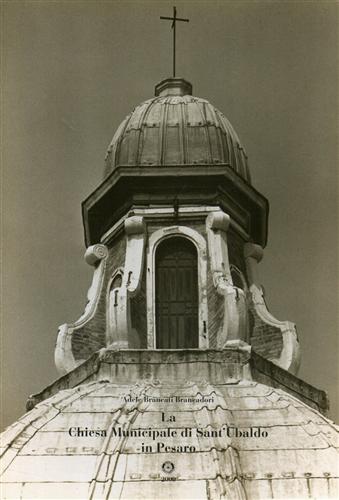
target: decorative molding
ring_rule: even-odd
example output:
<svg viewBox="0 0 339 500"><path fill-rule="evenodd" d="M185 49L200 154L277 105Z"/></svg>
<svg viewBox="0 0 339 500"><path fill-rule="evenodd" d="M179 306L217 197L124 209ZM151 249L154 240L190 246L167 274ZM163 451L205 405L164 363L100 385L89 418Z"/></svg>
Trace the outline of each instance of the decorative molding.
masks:
<svg viewBox="0 0 339 500"><path fill-rule="evenodd" d="M227 242L227 232L231 221L229 216L220 209L209 214L206 220L206 228L208 239L210 262L213 278L214 285L218 293L224 297L224 318L222 326L218 332L217 347L222 349L230 340L241 340L246 341L248 337L248 328L246 294L242 289L234 286L232 280L231 271L229 262Z"/></svg>
<svg viewBox="0 0 339 500"><path fill-rule="evenodd" d="M254 284L250 285L250 293L252 302L255 312L265 324L277 328L281 331L283 343L283 347L278 358L273 358L269 360L284 369L294 374L297 374L300 364L300 349L297 336L295 324L289 321L278 321L268 310L264 298L264 293L261 287Z"/></svg>
<svg viewBox="0 0 339 500"><path fill-rule="evenodd" d="M246 279L243 273L238 267L233 264L230 264L230 268L232 280L232 281L234 285L234 275L236 275L239 281L240 280L242 284L242 287L239 288L242 288L246 293L248 290L248 286L246 280Z"/></svg>
<svg viewBox="0 0 339 500"><path fill-rule="evenodd" d="M145 228L144 218L140 216L133 216L126 219L124 224L127 237L126 256L123 281L122 286L127 288L128 292L132 296L137 293L140 286L144 255L144 249L146 226Z"/></svg>
<svg viewBox="0 0 339 500"><path fill-rule="evenodd" d="M325 415L327 415L329 404L328 397L325 391L319 389L298 378L293 374L278 366L275 363L264 358L252 350L250 362L253 380L272 387L278 387L298 400L303 402L319 411ZM332 426L334 423L324 417L322 417L324 423L328 423Z"/></svg>
<svg viewBox="0 0 339 500"><path fill-rule="evenodd" d="M233 341L228 343L224 350L208 350L192 349L170 350L152 350L146 349L126 350L102 349L96 352L83 363L70 372L60 377L40 392L30 396L27 410L31 410L35 405L57 394L59 398L64 399L66 393L60 392L66 390L69 397L69 390L77 386L77 397L79 397L79 386L85 382L85 393L89 389L91 382L102 383L109 381L116 384L118 376L131 379L135 373L140 373L139 381L146 378L149 383L149 374L153 372L155 379L161 377L166 380L169 368L176 374L180 371L185 375L190 370L189 383L202 382L203 376L202 371L197 370L197 362L201 363L199 367L210 364L210 369L206 370L206 379L211 383L219 383L224 372L225 376L223 383L229 383L233 384L245 380L253 380L274 387L280 388L301 400L312 406L316 405L324 413L328 408L328 399L325 391L320 390L300 379L254 352L246 343ZM117 372L115 368L118 363L126 369ZM10 442L13 442L13 431L11 427L7 429L11 436ZM26 416L29 420L37 417L34 412ZM149 372L141 369L146 363L149 367ZM25 420L20 419L20 433ZM323 416L324 423L334 424ZM248 371L249 363L251 370L252 376ZM42 414L46 410L43 404ZM112 371L108 368L112 364Z"/></svg>
<svg viewBox="0 0 339 500"><path fill-rule="evenodd" d="M264 252L262 247L260 245L248 242L244 246L244 256L246 264L246 269L249 282L250 285L257 283L257 267L258 263L262 260Z"/></svg>
<svg viewBox="0 0 339 500"><path fill-rule="evenodd" d="M72 370L84 360L75 360L72 343L72 338L74 331L79 330L93 318L96 312L103 284L108 254L108 250L105 245L97 244L90 247L86 250L84 258L88 264L95 267L92 283L87 293L87 303L84 312L78 320L71 324L64 324L59 327L58 332L55 350L55 363L60 374L64 374Z"/></svg>
<svg viewBox="0 0 339 500"><path fill-rule="evenodd" d="M260 245L249 242L244 245L244 255L245 259L249 258L253 258L258 263L262 260L263 256L263 249Z"/></svg>
<svg viewBox="0 0 339 500"><path fill-rule="evenodd" d="M263 257L263 249L260 245L251 243L246 243L244 247L244 257L245 257L247 273L250 285L249 292L254 310L263 323L281 331L283 347L278 358L272 358L271 361L282 368L289 371L294 374L298 372L300 361L300 350L295 325L289 321L278 321L268 310L264 298L264 292L262 288L258 283L257 270L257 266Z"/></svg>
<svg viewBox="0 0 339 500"><path fill-rule="evenodd" d="M231 221L230 216L219 209L218 211L213 211L208 217L208 219L206 223L208 227L214 231L218 231L219 230L225 232L227 232Z"/></svg>
<svg viewBox="0 0 339 500"><path fill-rule="evenodd" d="M160 165L143 165L141 174L140 167L121 165L115 168L111 175L83 202L82 207L85 232L85 238L88 244L100 241L108 226L112 226L125 213L137 207L162 206L168 207L169 203L168 195L169 191L179 193L179 205L183 204L193 206L214 204L225 210L242 227L243 231L249 233L246 240L252 240L261 244L266 245L268 204L267 200L249 184L245 181L227 164L211 165L203 165L198 163L193 165L187 165L183 168L177 165L169 165L165 169ZM183 181L185 185L185 193L181 193ZM136 182L138 186L137 194L135 190Z"/></svg>
<svg viewBox="0 0 339 500"><path fill-rule="evenodd" d="M143 217L145 221L158 220L168 221L172 219L175 214L175 209L171 206L167 207L147 208L133 208L126 214L119 219L101 238L101 243L107 245L118 233L124 229L124 224L126 219L132 216L138 216ZM178 206L178 215L181 221L185 220L196 219L197 217L201 217L205 218L210 212L216 212L221 209L217 206L209 206L198 205L194 206ZM230 221L231 227L244 238L248 238L248 235L235 220L231 218Z"/></svg>
<svg viewBox="0 0 339 500"><path fill-rule="evenodd" d="M202 235L190 227L179 225L161 228L156 231L150 236L149 240L147 258L147 282L146 286L147 292L147 345L148 349L155 349L156 344L155 297L155 255L157 247L165 238L176 236L182 236L187 238L194 244L197 249L198 259L198 274L199 304L199 349L208 349L208 326L207 287L207 247L206 242Z"/></svg>
<svg viewBox="0 0 339 500"><path fill-rule="evenodd" d="M137 332L133 331L131 324L130 311L130 298L134 296L138 291L140 287L144 258L145 234L145 225L143 217L139 216L132 216L125 219L124 224L125 231L127 238L125 262L122 283L120 287L114 289L114 302L112 307L111 300L109 303L110 310L109 315L109 328L108 345L114 348L125 349L138 346L131 346L129 341L132 337L137 339Z"/></svg>
<svg viewBox="0 0 339 500"><path fill-rule="evenodd" d="M117 305L117 295L120 287L112 288L112 285L117 276L121 275L121 284L123 277L124 271L123 267L118 267L120 268L115 269L108 283L107 288L106 302L107 306L106 311L106 326L107 324L106 333L106 345L112 344L114 337L114 332L116 328L114 319L115 319L114 309Z"/></svg>
<svg viewBox="0 0 339 500"><path fill-rule="evenodd" d="M106 246L101 244L96 244L87 248L84 257L86 261L89 265L94 266L98 263L97 262L103 259L108 256L108 250Z"/></svg>

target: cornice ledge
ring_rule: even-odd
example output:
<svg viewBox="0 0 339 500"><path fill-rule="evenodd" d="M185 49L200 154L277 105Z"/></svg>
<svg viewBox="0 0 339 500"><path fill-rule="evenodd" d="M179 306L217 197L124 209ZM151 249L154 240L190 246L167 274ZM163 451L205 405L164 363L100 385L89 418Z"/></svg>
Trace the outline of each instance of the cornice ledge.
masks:
<svg viewBox="0 0 339 500"><path fill-rule="evenodd" d="M279 388L283 390L316 409L325 415L327 414L329 407L329 400L326 392L313 386L302 380L286 370L280 367L275 363L264 358L258 354L252 351L250 362L252 376L254 380L264 384Z"/></svg>

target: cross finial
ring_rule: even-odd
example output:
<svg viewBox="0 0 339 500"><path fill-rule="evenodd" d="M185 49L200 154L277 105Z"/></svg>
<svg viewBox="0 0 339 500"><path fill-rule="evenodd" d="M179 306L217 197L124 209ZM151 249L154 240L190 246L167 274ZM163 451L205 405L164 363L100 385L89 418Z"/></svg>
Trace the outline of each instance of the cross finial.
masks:
<svg viewBox="0 0 339 500"><path fill-rule="evenodd" d="M169 20L173 21L172 22L172 26L171 27L173 31L173 77L175 77L176 69L176 22L178 21L189 22L189 19L179 18L177 17L177 13L175 5L173 8L173 17L168 17L160 16L160 19Z"/></svg>

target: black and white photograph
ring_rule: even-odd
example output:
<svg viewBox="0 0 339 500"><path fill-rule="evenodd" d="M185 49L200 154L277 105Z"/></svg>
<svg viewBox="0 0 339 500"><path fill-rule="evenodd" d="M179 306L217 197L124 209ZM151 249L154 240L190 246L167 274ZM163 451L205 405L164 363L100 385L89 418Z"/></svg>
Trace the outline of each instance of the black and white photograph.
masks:
<svg viewBox="0 0 339 500"><path fill-rule="evenodd" d="M339 498L338 283L338 96L338 1L320 0L1 0L1 304L1 499L98 499L195 500L334 499Z"/></svg>

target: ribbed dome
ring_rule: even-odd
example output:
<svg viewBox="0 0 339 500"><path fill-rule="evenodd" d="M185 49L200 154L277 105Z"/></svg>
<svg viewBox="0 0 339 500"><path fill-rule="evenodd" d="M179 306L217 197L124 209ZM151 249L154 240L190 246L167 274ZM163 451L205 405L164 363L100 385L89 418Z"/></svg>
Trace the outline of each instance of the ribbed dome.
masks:
<svg viewBox="0 0 339 500"><path fill-rule="evenodd" d="M156 96L138 105L125 119L118 128L108 149L106 160L105 178L118 166L155 166L216 165L225 164L230 166L249 183L250 177L246 155L237 135L232 126L223 114L206 100L189 94L192 87L187 81L177 78L172 78L159 83L156 88Z"/></svg>

